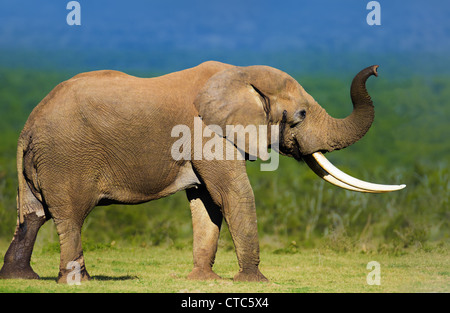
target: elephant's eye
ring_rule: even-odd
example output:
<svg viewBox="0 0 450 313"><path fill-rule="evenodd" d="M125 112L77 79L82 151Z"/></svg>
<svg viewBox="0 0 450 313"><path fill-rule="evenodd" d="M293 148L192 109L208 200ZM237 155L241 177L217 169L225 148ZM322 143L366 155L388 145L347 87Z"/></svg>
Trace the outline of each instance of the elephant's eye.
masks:
<svg viewBox="0 0 450 313"><path fill-rule="evenodd" d="M306 110L302 109L302 110L297 111L294 113L293 122L291 125L291 127L294 127L304 120L306 117Z"/></svg>
<svg viewBox="0 0 450 313"><path fill-rule="evenodd" d="M306 117L306 110L303 110L299 111L299 114L302 120Z"/></svg>

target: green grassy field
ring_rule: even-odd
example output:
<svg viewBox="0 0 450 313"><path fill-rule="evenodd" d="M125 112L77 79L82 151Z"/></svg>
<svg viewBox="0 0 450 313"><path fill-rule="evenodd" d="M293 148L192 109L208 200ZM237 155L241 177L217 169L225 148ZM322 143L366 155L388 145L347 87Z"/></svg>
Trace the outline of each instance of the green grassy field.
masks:
<svg viewBox="0 0 450 313"><path fill-rule="evenodd" d="M60 285L55 282L59 264L59 254L55 251L41 250L36 252L32 259L32 265L36 272L40 274L42 280L0 280L0 292L146 292L181 293L185 292L202 293L224 292L229 293L251 293L256 292L279 293L366 292L450 292L450 261L448 249L441 247L432 252L412 251L399 255L385 254L365 254L358 252L338 253L327 248L302 250L294 253L283 253L262 249L260 270L270 279L270 283L251 283L233 282L232 278L237 272L238 268L234 251L225 249L219 249L214 270L224 279L215 281L190 281L185 278L192 268L192 253L190 247L181 248L161 247L115 247L96 249L85 252L87 268L93 279L78 286ZM369 261L377 261L380 265L380 285L368 285L366 279L371 270L366 268ZM1 251L7 246L3 244Z"/></svg>

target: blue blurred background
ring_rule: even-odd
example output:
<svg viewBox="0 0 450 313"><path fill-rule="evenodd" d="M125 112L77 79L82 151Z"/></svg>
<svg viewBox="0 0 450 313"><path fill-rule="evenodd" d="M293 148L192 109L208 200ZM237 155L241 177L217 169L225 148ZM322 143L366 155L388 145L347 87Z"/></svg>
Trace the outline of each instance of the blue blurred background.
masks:
<svg viewBox="0 0 450 313"><path fill-rule="evenodd" d="M437 0L379 1L381 8L381 25L369 26L365 20L370 11L366 7L369 1L353 0L336 1L322 0L314 1L230 0L224 1L208 0L146 0L115 1L101 0L79 1L81 8L81 26L69 26L66 22L68 0L35 1L25 0L8 1L2 0L0 4L0 65L41 68L72 69L76 68L89 69L109 68L167 72L193 66L205 60L213 59L240 65L255 64L265 64L294 72L338 72L348 70L352 72L374 62L383 64L382 70L390 71L391 66L395 67L396 73L448 73L450 69L448 59L450 48L450 2Z"/></svg>

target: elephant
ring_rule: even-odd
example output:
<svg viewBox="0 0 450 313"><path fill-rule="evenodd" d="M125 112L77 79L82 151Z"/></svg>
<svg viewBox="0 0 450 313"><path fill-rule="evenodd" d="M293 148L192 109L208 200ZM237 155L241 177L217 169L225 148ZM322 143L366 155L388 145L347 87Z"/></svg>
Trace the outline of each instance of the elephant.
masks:
<svg viewBox="0 0 450 313"><path fill-rule="evenodd" d="M220 278L213 270L222 220L227 223L235 249L239 270L234 277L234 281L268 281L259 269L260 257L254 194L246 172L246 163L252 141L240 148L245 157L240 159L173 158L171 151L176 138L170 132L177 125L184 125L193 130L195 118L200 118L202 130L213 124L223 128L229 125L262 125L278 127L279 153L306 162L319 177L343 188L361 192L386 192L403 189L406 185L379 185L358 180L340 171L325 159L324 153L345 148L364 136L374 120L374 108L366 87L366 80L372 75L377 76L377 66L366 67L354 77L351 86L352 113L344 119L333 119L296 80L283 71L267 66L235 66L214 61L207 61L197 66L158 77L138 78L115 70L104 70L81 73L57 85L32 111L18 139L17 154L18 187L17 200L18 219L13 239L5 255L0 278L39 279L30 265L30 261L37 233L46 220L53 219L59 237L60 249L60 263L57 283L66 283L72 268L69 264L78 264L78 272L82 281L90 279L84 260L81 237L81 229L85 219L94 207L117 203L126 204L137 204L168 196L184 189L190 204L193 229L193 268L187 278L203 280ZM220 140L239 148L233 139L222 136ZM193 149L195 143L186 146Z"/></svg>

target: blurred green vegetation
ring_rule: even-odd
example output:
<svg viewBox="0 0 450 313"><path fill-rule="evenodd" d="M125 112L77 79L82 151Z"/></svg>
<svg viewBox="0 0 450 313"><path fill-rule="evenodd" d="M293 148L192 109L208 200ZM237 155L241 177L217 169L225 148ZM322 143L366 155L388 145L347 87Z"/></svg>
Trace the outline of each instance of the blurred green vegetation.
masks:
<svg viewBox="0 0 450 313"><path fill-rule="evenodd" d="M450 132L450 78L445 76L390 78L381 76L368 80L368 88L376 108L375 122L368 134L359 142L349 148L328 155L335 165L352 175L368 181L390 184L406 183L407 188L399 192L384 194L363 194L346 191L330 185L315 176L306 165L281 156L279 170L272 172L260 172L259 161L248 163L248 172L255 194L258 218L259 234L262 244L272 246L280 251L295 252L300 247L313 247L323 245L339 251L353 249L364 251L400 251L411 246L426 250L448 242L450 214L449 205L450 188L449 169L450 142L447 137ZM117 205L95 208L86 221L82 232L86 247L110 246L119 241L143 246L168 244L178 246L190 244L192 233L190 210L184 191L167 198L135 206ZM0 69L0 240L9 241L12 237L16 222L16 194L17 182L15 160L17 138L30 112L49 91L60 82L73 76L76 72L45 71L17 69ZM309 93L334 117L344 117L352 111L349 90L352 77L302 75L295 77ZM57 247L57 236L52 222L47 222L38 234L38 245ZM221 245L231 249L232 242L224 224L221 235Z"/></svg>

